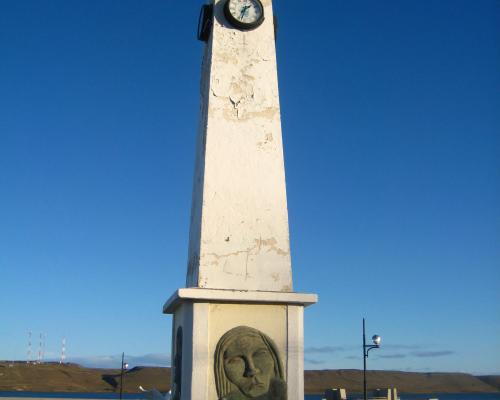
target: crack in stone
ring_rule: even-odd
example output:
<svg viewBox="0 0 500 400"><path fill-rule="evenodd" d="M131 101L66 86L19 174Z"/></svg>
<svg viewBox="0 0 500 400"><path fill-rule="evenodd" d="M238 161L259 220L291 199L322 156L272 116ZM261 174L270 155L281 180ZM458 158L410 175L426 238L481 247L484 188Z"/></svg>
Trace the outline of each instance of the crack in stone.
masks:
<svg viewBox="0 0 500 400"><path fill-rule="evenodd" d="M289 255L289 251L285 251L277 246L277 240L274 238L267 239L263 239L259 238L254 240L255 245L247 249L225 254L208 253L203 256L213 257L215 260L210 263L210 265L217 266L220 261L224 260L224 264L222 268L225 273L232 275L242 275L240 274L235 274L225 270L225 267L229 258L234 257L245 254L246 255L245 270L246 279L250 276L248 272L248 262L250 255L257 255L261 253L264 248L268 248L266 253L273 252L281 256L285 256Z"/></svg>

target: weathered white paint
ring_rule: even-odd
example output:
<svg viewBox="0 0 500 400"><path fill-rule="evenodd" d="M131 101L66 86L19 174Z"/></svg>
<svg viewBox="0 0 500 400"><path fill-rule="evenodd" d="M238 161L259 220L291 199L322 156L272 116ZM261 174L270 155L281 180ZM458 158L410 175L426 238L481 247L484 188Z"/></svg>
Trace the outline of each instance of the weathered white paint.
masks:
<svg viewBox="0 0 500 400"><path fill-rule="evenodd" d="M180 288L167 301L163 307L163 312L169 314L174 313L177 307L186 302L201 301L220 302L243 303L250 304L254 303L269 304L294 304L306 307L316 303L318 299L317 294L295 293L271 292L252 291L226 290L195 288Z"/></svg>
<svg viewBox="0 0 500 400"><path fill-rule="evenodd" d="M176 355L176 336L178 328L182 327L183 332L182 345L182 358L181 369L183 370L181 387L182 399L191 399L192 375L191 373L184 373L184 371L191 371L197 363L193 364L193 356L196 350L194 345L193 326L194 319L193 310L194 303L182 303L176 310L173 320L171 355L172 364L173 366ZM173 385L173 380L170 384Z"/></svg>
<svg viewBox="0 0 500 400"><path fill-rule="evenodd" d="M243 325L255 328L267 335L275 342L283 365L287 383L289 400L303 400L304 396L303 375L303 307L298 305L270 304L233 304L213 302L207 303L189 303L182 303L176 308L174 320L175 329L182 325L184 337L183 343L182 382L182 400L212 400L217 398L214 369L214 355L217 344L223 334L235 327Z"/></svg>
<svg viewBox="0 0 500 400"><path fill-rule="evenodd" d="M272 4L271 0L263 0L266 21L252 32L233 29L226 21L223 14L223 0L215 0L215 20L212 34L205 50L202 72L201 98L202 104L198 139L192 207L187 283L188 287L292 292L292 282L287 205L280 115Z"/></svg>
<svg viewBox="0 0 500 400"><path fill-rule="evenodd" d="M209 384L209 367L210 361L208 345L209 336L208 313L208 303L199 303L187 302L179 305L174 315L172 338L172 363L175 359L176 353L175 338L178 327L182 327L183 336L182 341L182 372L181 399L208 399L207 395Z"/></svg>
<svg viewBox="0 0 500 400"><path fill-rule="evenodd" d="M237 326L243 325L250 326L261 331L270 337L277 345L286 375L289 400L303 400L304 387L303 378L304 369L303 352L303 304L299 304L297 298L287 293L257 292L260 301L256 304L240 298L246 295L250 297L253 292L194 289L180 289L181 296L176 296L167 312L174 314L172 354L175 358L175 333L180 325L183 329L182 388L182 400L194 399L207 400L216 398L214 367L214 354L217 343L224 333ZM237 293L237 303L228 302L228 298L221 293ZM314 295L294 294L311 300ZM219 294L219 300L214 299L214 294ZM291 302L283 301L286 295ZM283 295L277 299L277 294ZM263 296L268 296L267 301Z"/></svg>
<svg viewBox="0 0 500 400"><path fill-rule="evenodd" d="M187 399L208 399L212 398L208 394L211 382L210 375L210 366L214 364L211 361L209 343L209 303L193 303L193 319L192 346L193 350L192 355L190 372L191 370L190 389L190 395ZM189 375L185 373L183 375Z"/></svg>
<svg viewBox="0 0 500 400"><path fill-rule="evenodd" d="M303 399L304 391L304 351L303 344L304 340L303 321L303 313L304 307L295 305L287 306L287 383L288 399L294 399L299 398Z"/></svg>
<svg viewBox="0 0 500 400"><path fill-rule="evenodd" d="M261 0L265 8L265 21L258 29L245 32L232 28L226 23L223 13L223 0L212 0L216 9L213 32L206 46L202 70L201 97L201 114L198 138L191 218L187 287L177 290L164 305L164 313L174 314L173 334L179 326L183 326L182 400L217 400L214 370L214 353L220 337L230 329L242 325L253 327L267 334L277 345L286 375L289 400L304 400L303 368L303 308L317 302L317 295L293 293L283 154L272 7L271 0ZM172 348L175 357L175 333Z"/></svg>

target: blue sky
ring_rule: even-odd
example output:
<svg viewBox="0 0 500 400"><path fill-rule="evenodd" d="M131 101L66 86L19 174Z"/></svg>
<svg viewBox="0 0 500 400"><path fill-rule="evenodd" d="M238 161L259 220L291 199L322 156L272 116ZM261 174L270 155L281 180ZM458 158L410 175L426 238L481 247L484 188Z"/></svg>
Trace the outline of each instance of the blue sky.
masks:
<svg viewBox="0 0 500 400"><path fill-rule="evenodd" d="M367 318L367 333L383 336L383 348L370 354L369 368L420 371L461 371L475 373L500 373L500 115L499 2L495 0L347 1L318 0L314 2L274 0L280 25L277 45L295 291L319 293L320 303L306 310L305 325L306 368L361 368L361 320ZM68 359L90 365L119 366L118 356L123 350L132 364L169 364L171 318L160 313L163 304L176 288L184 286L202 46L194 37L201 1L63 0L3 1L0 16L0 299L0 359L27 359L27 331L33 331L34 353L39 332L46 334L46 358L58 358L61 338L66 337Z"/></svg>

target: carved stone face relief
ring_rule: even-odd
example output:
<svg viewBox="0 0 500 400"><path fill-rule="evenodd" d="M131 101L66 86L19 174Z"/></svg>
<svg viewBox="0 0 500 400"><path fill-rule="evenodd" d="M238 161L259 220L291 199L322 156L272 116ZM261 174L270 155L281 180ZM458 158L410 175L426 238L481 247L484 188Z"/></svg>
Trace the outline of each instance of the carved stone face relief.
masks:
<svg viewBox="0 0 500 400"><path fill-rule="evenodd" d="M261 400L280 399L286 399L286 385L284 378L282 364L275 344L269 337L256 329L244 326L239 326L227 332L222 336L217 345L215 356L215 375L218 398L226 400L236 400L257 399Z"/></svg>

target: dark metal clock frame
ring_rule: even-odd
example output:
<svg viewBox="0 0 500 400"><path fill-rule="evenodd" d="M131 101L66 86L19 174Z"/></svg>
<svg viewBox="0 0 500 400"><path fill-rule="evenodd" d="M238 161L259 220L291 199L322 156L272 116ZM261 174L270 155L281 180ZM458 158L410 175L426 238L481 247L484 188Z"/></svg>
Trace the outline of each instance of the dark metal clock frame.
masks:
<svg viewBox="0 0 500 400"><path fill-rule="evenodd" d="M264 20L264 8L260 0L253 0L258 2L262 10L262 14L260 15L259 19L254 22L250 23L244 23L235 18L231 13L229 7L231 0L226 0L224 7L224 14L229 23L235 27L244 30L251 30L256 28L262 24Z"/></svg>
<svg viewBox="0 0 500 400"><path fill-rule="evenodd" d="M213 5L211 4L209 5L203 5L201 9L199 18L198 22L197 35L198 40L202 41L207 42L210 36L212 30L213 24Z"/></svg>

